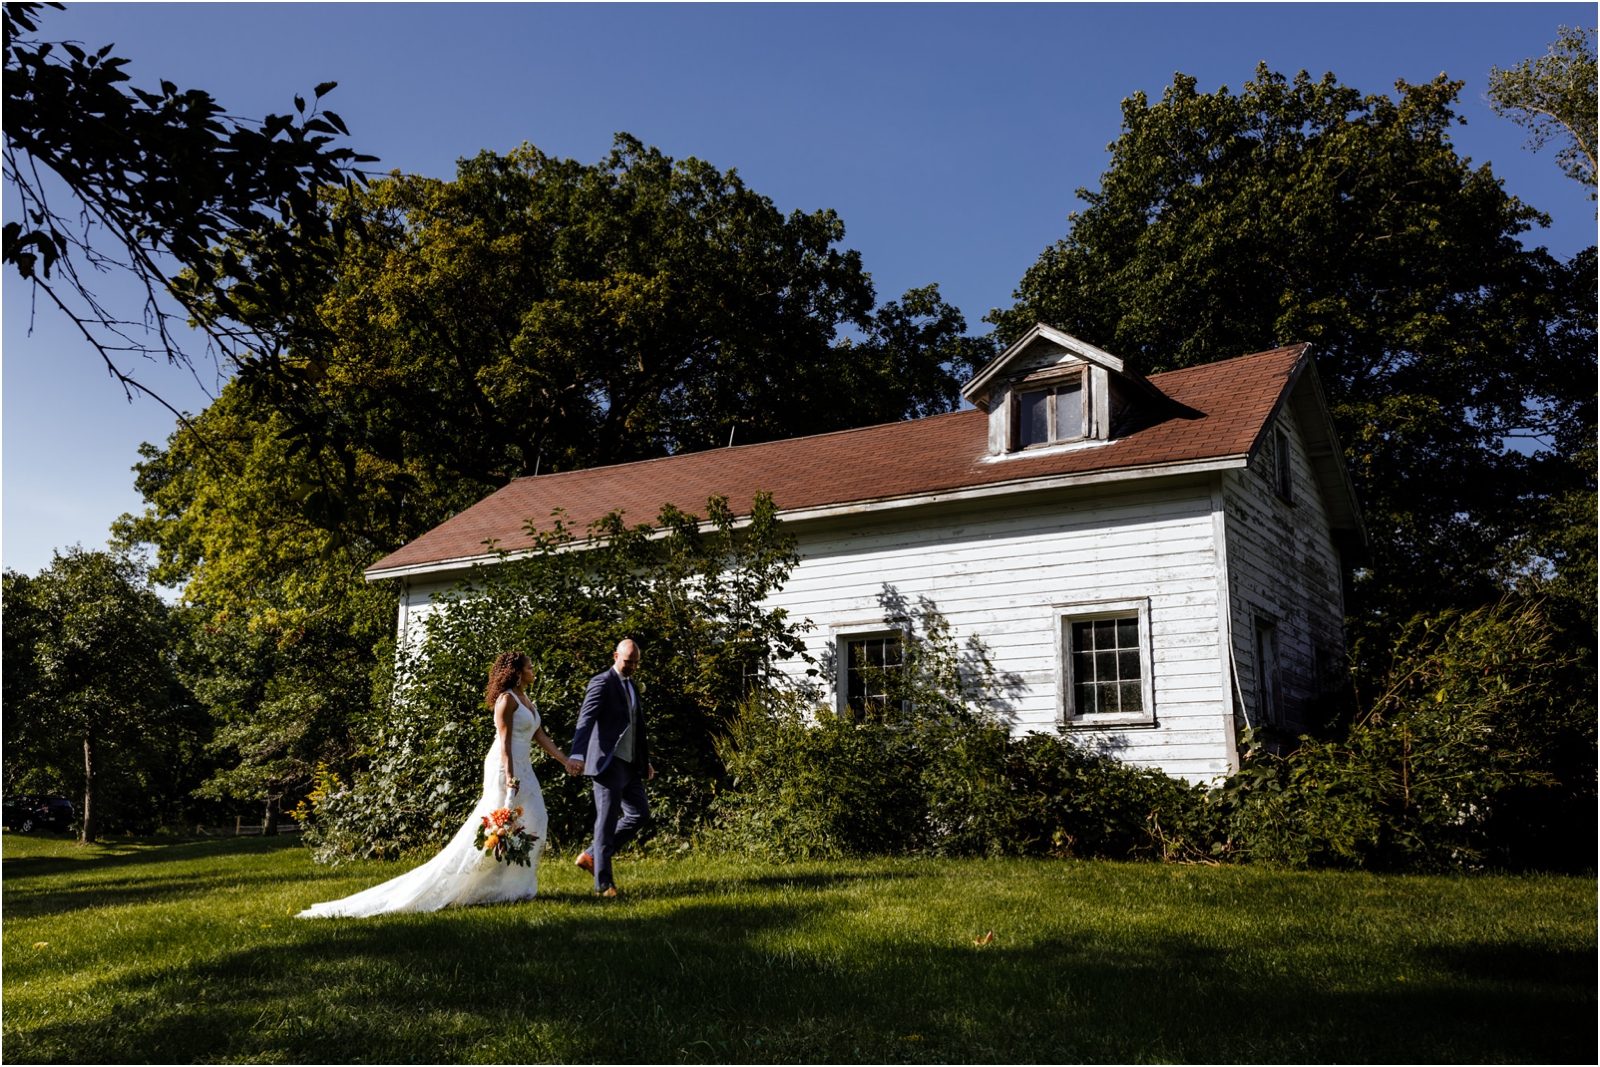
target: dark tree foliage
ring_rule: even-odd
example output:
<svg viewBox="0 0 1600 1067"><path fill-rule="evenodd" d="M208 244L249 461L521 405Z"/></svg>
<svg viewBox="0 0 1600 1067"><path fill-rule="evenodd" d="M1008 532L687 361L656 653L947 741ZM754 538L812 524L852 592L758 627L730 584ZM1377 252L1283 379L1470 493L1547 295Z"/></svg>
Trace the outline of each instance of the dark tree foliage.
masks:
<svg viewBox="0 0 1600 1067"><path fill-rule="evenodd" d="M1595 410L1594 253L1564 263L1518 239L1547 218L1508 194L1491 171L1457 155L1449 139L1460 82L1397 83L1395 96L1363 95L1332 77L1287 79L1261 66L1242 92L1198 93L1194 78L1179 75L1157 103L1138 93L1123 104L1123 127L1098 190L1079 190L1087 206L1022 279L1014 307L989 314L1003 341L1016 337L1037 319L1053 323L1123 356L1145 373L1215 361L1293 341L1312 342L1374 542L1370 565L1358 574L1349 608L1368 674L1381 670L1388 638L1415 613L1493 602L1505 588L1564 568L1592 566L1594 514L1574 515L1588 532L1571 544L1554 509L1586 493L1593 501ZM1531 454L1505 447L1518 438L1534 442Z"/></svg>
<svg viewBox="0 0 1600 1067"><path fill-rule="evenodd" d="M176 679L169 611L149 587L139 565L123 556L74 548L55 556L51 566L33 577L7 571L4 577L4 760L6 789L34 792L76 791L80 798L81 839L91 841L108 829L146 829L181 816L204 763L201 748L209 733L206 716Z"/></svg>
<svg viewBox="0 0 1600 1067"><path fill-rule="evenodd" d="M318 766L347 761L363 738L363 720L371 706L372 673L376 657L392 651L393 596L382 594L368 598L354 619L332 612L298 614L291 623L287 615L215 613L196 606L179 611L183 639L179 670L198 704L210 714L214 730L205 750L213 771L196 786L195 794L237 811L241 800L259 811L264 834L276 834L287 799L291 807L312 786Z"/></svg>
<svg viewBox="0 0 1600 1067"><path fill-rule="evenodd" d="M149 392L117 364L120 354L152 355L187 364L182 343L185 320L198 325L226 360L276 351L292 328L296 294L326 271L329 254L344 242L345 221L327 212L320 198L325 187L348 186L360 178L356 165L373 159L332 143L348 132L341 117L295 97L295 115L269 115L258 123L231 116L207 93L163 81L155 93L134 87L110 44L91 52L75 43L35 41L42 8L61 4L7 3L4 7L4 177L19 200L22 218L4 226L3 259L71 319L127 391ZM93 277L108 270L132 276L144 299L137 312L109 307L95 294ZM328 81L315 88L316 101L336 86Z"/></svg>
<svg viewBox="0 0 1600 1067"><path fill-rule="evenodd" d="M552 158L531 147L461 160L454 182L398 174L342 197L337 211L365 234L339 256L327 287L309 294L280 374L253 366L242 379L266 411L283 413L316 465L316 483L305 487L305 511L312 522L334 529L356 511L430 523L460 507L458 486L473 500L517 477L838 429L951 410L959 404L958 386L989 349L966 336L963 318L929 285L879 307L858 253L838 248L845 228L833 211L783 213L738 178L698 159L676 161L621 134L612 153L594 165ZM375 540L382 549L401 543L392 532Z"/></svg>

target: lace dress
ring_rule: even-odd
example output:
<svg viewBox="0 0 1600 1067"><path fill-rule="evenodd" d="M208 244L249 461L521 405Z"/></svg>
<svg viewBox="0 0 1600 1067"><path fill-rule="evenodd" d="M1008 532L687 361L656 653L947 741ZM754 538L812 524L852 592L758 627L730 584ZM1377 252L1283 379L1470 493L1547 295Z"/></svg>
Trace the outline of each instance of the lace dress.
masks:
<svg viewBox="0 0 1600 1067"><path fill-rule="evenodd" d="M519 699L509 729L513 774L520 779L520 790L508 801L499 737L485 756L482 795L464 824L438 854L425 864L393 879L340 900L316 904L298 914L302 918L342 916L359 917L386 913L432 911L440 908L532 899L537 894L538 866L547 835L547 816L540 787L530 764L531 741L541 722L538 711ZM528 867L498 862L474 848L474 838L482 817L498 807L522 805L524 827L538 835Z"/></svg>

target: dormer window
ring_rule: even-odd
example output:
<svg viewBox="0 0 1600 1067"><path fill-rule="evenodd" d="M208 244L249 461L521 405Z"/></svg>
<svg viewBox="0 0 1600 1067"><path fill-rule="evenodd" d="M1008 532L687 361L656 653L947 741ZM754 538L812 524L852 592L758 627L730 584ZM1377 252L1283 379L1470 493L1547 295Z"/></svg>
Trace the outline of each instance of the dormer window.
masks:
<svg viewBox="0 0 1600 1067"><path fill-rule="evenodd" d="M1018 423L1014 439L1018 448L1081 439L1084 435L1085 417L1083 380L1079 378L1059 385L1031 389L1025 384L1019 387L1017 407Z"/></svg>
<svg viewBox="0 0 1600 1067"><path fill-rule="evenodd" d="M1104 442L1138 427L1142 418L1159 413L1168 401L1148 382L1127 370L1119 358L1042 323L1031 328L962 388L964 398L988 413L988 453L997 458L1059 444Z"/></svg>

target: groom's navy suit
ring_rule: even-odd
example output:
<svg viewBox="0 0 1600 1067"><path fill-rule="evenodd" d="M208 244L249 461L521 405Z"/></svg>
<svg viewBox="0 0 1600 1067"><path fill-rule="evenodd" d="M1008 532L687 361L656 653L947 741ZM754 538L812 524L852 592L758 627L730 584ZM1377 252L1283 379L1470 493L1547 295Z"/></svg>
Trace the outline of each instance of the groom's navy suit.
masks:
<svg viewBox="0 0 1600 1067"><path fill-rule="evenodd" d="M592 778L597 812L591 854L597 891L613 886L612 862L613 854L635 836L650 815L643 781L648 762L648 739L644 711L636 684L609 668L591 679L580 709L571 752L584 760L584 773Z"/></svg>

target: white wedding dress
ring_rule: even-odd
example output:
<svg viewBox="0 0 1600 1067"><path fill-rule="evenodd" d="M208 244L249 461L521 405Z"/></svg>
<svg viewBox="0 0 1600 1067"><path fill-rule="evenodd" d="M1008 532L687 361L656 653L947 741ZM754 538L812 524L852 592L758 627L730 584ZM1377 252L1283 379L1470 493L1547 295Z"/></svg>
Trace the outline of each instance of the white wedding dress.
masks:
<svg viewBox="0 0 1600 1067"><path fill-rule="evenodd" d="M509 728L512 773L520 779L520 790L508 800L499 736L485 757L482 795L462 827L436 856L421 866L381 884L339 900L316 904L298 914L298 918L371 916L386 913L431 911L450 906L461 906L532 899L537 893L539 860L546 840L548 821L541 790L530 763L531 743L541 721L536 709L519 700ZM532 850L530 867L500 862L476 849L473 843L482 818L499 807L522 805L524 828L538 837Z"/></svg>

